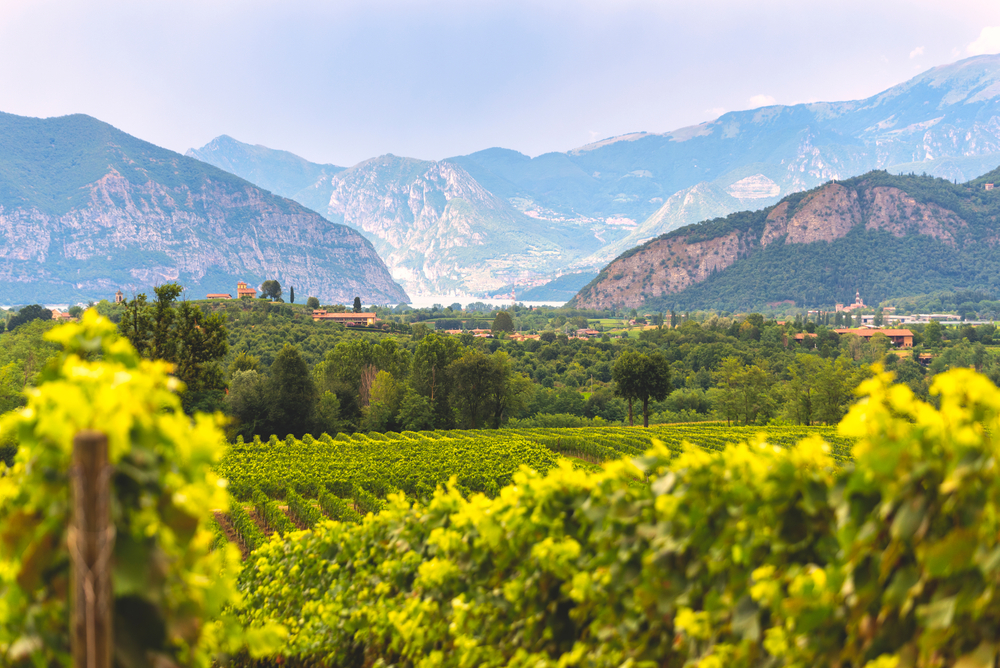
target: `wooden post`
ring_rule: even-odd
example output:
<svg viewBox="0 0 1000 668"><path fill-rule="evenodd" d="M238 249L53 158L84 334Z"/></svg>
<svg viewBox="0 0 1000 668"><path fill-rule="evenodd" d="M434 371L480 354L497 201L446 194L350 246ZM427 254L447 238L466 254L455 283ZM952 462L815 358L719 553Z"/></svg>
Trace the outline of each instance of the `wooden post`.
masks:
<svg viewBox="0 0 1000 668"><path fill-rule="evenodd" d="M112 636L113 614L112 584L110 562L114 541L114 529L110 519L110 481L111 467L108 460L107 438L105 434L93 431L81 431L74 438L73 468L71 472L73 499L73 516L67 539L71 562L71 623L73 668L111 668L113 652Z"/></svg>

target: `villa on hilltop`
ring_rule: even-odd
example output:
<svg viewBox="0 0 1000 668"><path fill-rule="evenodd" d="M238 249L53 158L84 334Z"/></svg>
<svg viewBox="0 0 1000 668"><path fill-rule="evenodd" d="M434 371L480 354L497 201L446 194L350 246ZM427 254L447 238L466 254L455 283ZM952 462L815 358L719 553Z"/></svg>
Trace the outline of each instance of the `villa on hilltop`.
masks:
<svg viewBox="0 0 1000 668"><path fill-rule="evenodd" d="M329 320L353 327L358 326L373 326L379 319L375 313L334 312L318 309L320 310L313 310L311 315L314 321Z"/></svg>
<svg viewBox="0 0 1000 668"><path fill-rule="evenodd" d="M250 298L256 298L256 289L248 286L246 282L240 280L237 284L237 298L249 297ZM229 300L234 299L230 293L211 293L206 295L206 299L213 300Z"/></svg>

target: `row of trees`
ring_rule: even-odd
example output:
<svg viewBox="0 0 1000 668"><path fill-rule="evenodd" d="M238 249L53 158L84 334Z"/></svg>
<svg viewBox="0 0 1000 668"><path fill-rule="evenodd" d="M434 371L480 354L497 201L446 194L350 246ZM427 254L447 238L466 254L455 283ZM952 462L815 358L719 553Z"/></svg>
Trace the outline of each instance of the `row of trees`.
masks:
<svg viewBox="0 0 1000 668"><path fill-rule="evenodd" d="M524 424L582 424L590 420L635 423L640 409L643 423L721 419L740 424L761 424L776 420L802 424L835 423L854 399L852 391L873 362L882 362L921 397L927 397L930 377L948 368L968 365L1000 381L1000 365L990 349L997 331L990 326L928 327L915 338L936 355L928 366L895 354L887 338L877 336L868 341L812 325L814 336L796 344L793 324L781 325L758 314L740 318L681 319L680 324L643 331L638 339L575 339L547 330L538 340L478 339L467 333L454 338L414 324L412 334L354 332L333 323L314 323L304 309L265 300L194 305L180 300L180 286L169 284L120 305L97 305L119 322L119 329L145 357L170 361L185 384L184 408L223 410L235 417L234 429L243 435L501 426L513 418ZM0 398L13 407L48 355L40 348L0 362ZM22 332L53 325L39 319L6 333L3 347L24 348L13 343ZM500 326L508 312L488 316Z"/></svg>
<svg viewBox="0 0 1000 668"><path fill-rule="evenodd" d="M530 380L514 371L509 355L501 351L491 354L483 349L463 345L457 338L432 333L422 338L412 352L387 336L376 342L362 336L339 342L310 372L295 346L285 345L266 372L257 358L244 352L236 357L230 368L231 378L226 404L236 421L234 430L248 438L256 434L334 433L351 428L369 431L499 427L511 413L522 407L531 388Z"/></svg>

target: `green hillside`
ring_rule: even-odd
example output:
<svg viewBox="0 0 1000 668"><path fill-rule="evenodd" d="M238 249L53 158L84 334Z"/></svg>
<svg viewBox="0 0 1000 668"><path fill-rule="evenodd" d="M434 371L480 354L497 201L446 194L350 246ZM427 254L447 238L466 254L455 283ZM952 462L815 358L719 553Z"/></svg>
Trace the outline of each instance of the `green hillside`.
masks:
<svg viewBox="0 0 1000 668"><path fill-rule="evenodd" d="M734 263L677 292L655 295L648 276L638 277L631 287L647 295L641 303L656 310L708 308L736 311L755 309L769 302L791 300L800 305L818 306L850 301L857 290L872 304L889 298L945 290L971 289L994 295L1000 293L1000 227L1000 189L985 190L985 183L1000 182L1000 168L962 185L931 176L894 175L881 170L785 197L779 204L759 211L744 211L669 232L620 255L574 298L576 304L591 306L587 301L612 279L622 280L623 266L665 264L670 257L664 249L693 248L735 235L743 248ZM846 212L822 208L817 213L827 216L816 223L817 229L849 229L831 241L791 242L784 237L763 244L769 223L783 208L789 220L817 202L824 190L836 185L858 202L860 220L845 223ZM908 226L904 235L870 223L880 212L870 203L893 192L893 206L914 202L921 215L907 218L900 211L882 216L891 225ZM916 229L930 213L949 223L936 232Z"/></svg>

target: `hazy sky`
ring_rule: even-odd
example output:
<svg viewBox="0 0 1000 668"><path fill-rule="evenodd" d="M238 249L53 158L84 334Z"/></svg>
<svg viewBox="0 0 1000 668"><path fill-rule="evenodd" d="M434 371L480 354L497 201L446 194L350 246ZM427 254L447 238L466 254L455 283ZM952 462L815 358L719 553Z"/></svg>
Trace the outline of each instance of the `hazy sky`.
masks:
<svg viewBox="0 0 1000 668"><path fill-rule="evenodd" d="M224 133L246 142L290 150L311 160L346 165L383 153L438 159L499 145L532 155L570 149L598 139L640 130L661 132L710 119L725 111L776 103L865 98L929 68L979 53L1000 52L1000 2L989 0L688 1L684 2L515 0L436 2L362 0L257 2L230 0L0 0L0 111L43 117L83 112L141 138L181 152Z"/></svg>

